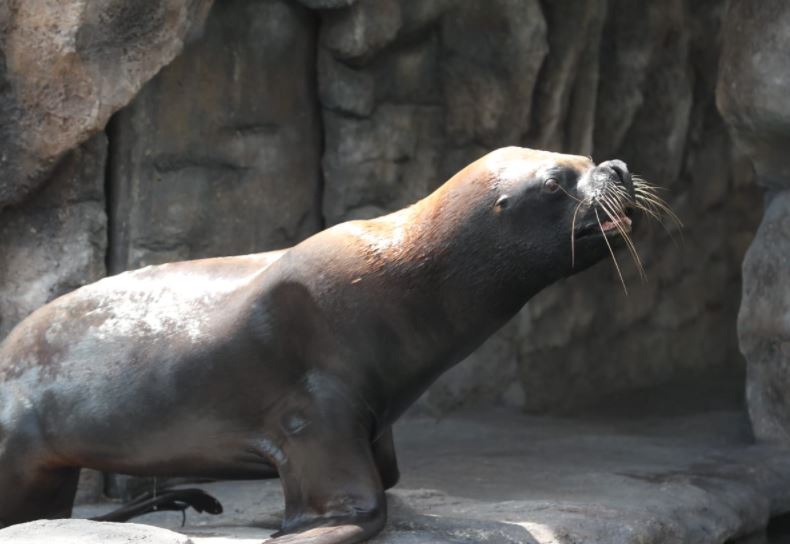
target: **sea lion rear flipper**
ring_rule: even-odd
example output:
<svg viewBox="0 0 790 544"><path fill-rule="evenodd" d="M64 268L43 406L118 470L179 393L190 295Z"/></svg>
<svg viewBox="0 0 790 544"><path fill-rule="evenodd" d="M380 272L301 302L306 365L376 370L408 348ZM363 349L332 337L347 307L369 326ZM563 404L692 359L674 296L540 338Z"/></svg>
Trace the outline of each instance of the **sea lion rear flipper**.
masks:
<svg viewBox="0 0 790 544"><path fill-rule="evenodd" d="M91 518L94 521L106 521L123 522L144 514L156 511L185 511L190 506L198 512L204 512L215 515L222 513L223 509L221 503L211 495L199 489L192 488L184 489L160 490L155 493L148 492L117 509L107 514Z"/></svg>

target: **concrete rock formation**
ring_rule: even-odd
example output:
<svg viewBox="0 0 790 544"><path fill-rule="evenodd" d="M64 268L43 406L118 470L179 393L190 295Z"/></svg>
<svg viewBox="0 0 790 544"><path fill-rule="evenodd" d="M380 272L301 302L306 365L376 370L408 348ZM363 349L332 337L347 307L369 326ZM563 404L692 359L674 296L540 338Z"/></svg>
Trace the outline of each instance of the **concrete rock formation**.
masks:
<svg viewBox="0 0 790 544"><path fill-rule="evenodd" d="M786 100L790 89L790 61L784 53L790 45L790 5L779 0L756 3L738 0L731 2L726 14L721 69L717 90L718 105L740 147L752 162L758 183L766 192L764 217L743 263L743 296L738 322L740 347L747 360L747 400L755 432L759 439L790 444L790 315L790 155L790 103Z"/></svg>
<svg viewBox="0 0 790 544"><path fill-rule="evenodd" d="M787 441L790 416L783 402L788 358L787 291L788 145L790 138L785 50L790 9L782 0L651 0L643 3L626 0L224 0L209 11L211 0L75 0L31 2L0 2L0 337L36 307L70 289L123 269L169 260L265 250L292 244L327 225L397 210L429 192L459 168L494 147L516 144L625 160L641 176L662 187L686 228L644 228L636 236L649 281L642 283L621 252L630 295L625 297L609 262L542 292L514 321L473 356L441 379L421 401L421 408L437 415L470 404L501 403L538 413L576 411L609 397L664 383L692 383L704 391L713 375L741 383L745 369L736 334L742 259L760 220L760 185L771 194L763 224L744 264L744 297L739 327L740 347L749 362L749 405L759 438Z"/></svg>
<svg viewBox="0 0 790 544"><path fill-rule="evenodd" d="M642 284L633 269L626 267L630 296L623 296L611 264L605 263L538 296L511 327L430 391L423 404L435 413L469 403L503 402L535 412L575 410L610 394L674 380L693 380L709 372L743 374L733 327L738 306L739 265L759 217L759 198L714 104L723 0L653 2L638 6L625 0L584 2L401 0L226 1L212 9L204 33L138 93L143 81L176 55L190 29L198 28L208 2L157 2L147 11L107 0L58 20L66 35L94 36L84 53L97 62L84 81L84 64L62 66L58 96L72 101L40 103L61 116L80 115L68 133L52 129L38 137L67 150L104 124L112 111L138 94L107 126L108 159L97 157L90 168L105 175L96 187L107 204L108 232L104 245L81 245L88 251L105 251L109 272L169 260L258 251L293 244L326 225L398 209L425 195L460 167L494 147L513 143L593 155L598 160L621 157L648 180L667 187L667 196L687 226L682 234L647 228L637 238L649 280ZM39 304L104 272L79 273L62 287L44 290L17 271L54 267L7 253L2 297L0 335ZM0 9L3 36L33 36L35 21L6 6ZM2 115L40 115L17 107L20 86L8 79L17 72L4 68L0 108ZM33 177L19 173L3 177L10 203L30 191ZM81 95L72 88L72 79L103 105L89 116L69 106ZM105 22L121 16L128 31L99 39L109 28L78 29L98 17ZM17 129L0 141L8 158L17 144L44 158ZM36 246L33 231L17 231L12 244L21 248ZM18 51L10 37L3 42L4 67ZM3 214L31 221L25 203ZM41 46L58 36L40 35ZM144 58L146 69L128 67ZM51 190L62 183L50 175Z"/></svg>
<svg viewBox="0 0 790 544"><path fill-rule="evenodd" d="M783 191L770 197L763 220L747 253L743 266L743 299L739 315L738 325L741 348L747 360L747 399L754 430L757 437L766 441L777 442L790 445L790 357L790 191Z"/></svg>
<svg viewBox="0 0 790 544"><path fill-rule="evenodd" d="M476 355L441 379L424 400L432 411L493 399L537 412L574 410L607 395L675 380L699 380L705 372L728 373L738 380L743 368L734 333L740 262L759 216L759 197L752 187L749 170L741 168L714 104L721 2L694 3L675 0L663 3L600 2L480 3L427 2L419 11L411 2L401 2L401 30L385 47L358 57L346 57L326 47L319 50L319 95L324 112L325 132L323 210L328 223L385 212L410 202L488 148L514 141L537 147L592 154L597 160L622 157L643 177L667 188L666 194L686 225L684 232L645 229L638 237L649 282L642 284L632 268L627 273L630 295L623 296L610 262L542 293L521 315L516 332L505 331L489 342L498 357ZM487 382L510 385L486 388L475 377L485 376ZM337 25L346 12L332 12L330 25Z"/></svg>
<svg viewBox="0 0 790 544"><path fill-rule="evenodd" d="M104 197L104 170L107 147L107 138L100 133L68 154L58 165L46 186L23 204L0 213L0 331L0 338L4 337L16 323L43 304L86 283L100 279L106 275L105 258L107 246L107 222Z"/></svg>
<svg viewBox="0 0 790 544"><path fill-rule="evenodd" d="M110 128L111 154L108 184L111 215L109 261L111 273L153 264L227 254L242 254L289 246L320 229L320 129L314 81L315 20L307 10L286 1L226 0L214 7L201 39L188 46L180 57L161 71L116 118Z"/></svg>
<svg viewBox="0 0 790 544"><path fill-rule="evenodd" d="M102 129L114 112L127 104L147 81L178 54L190 33L198 33L212 0L141 0L133 3L123 0L46 0L38 2L7 0L0 5L0 156L0 208L20 202L45 181L58 159Z"/></svg>
<svg viewBox="0 0 790 544"><path fill-rule="evenodd" d="M0 531L0 541L17 544L193 544L192 540L188 537L166 529L140 524L126 523L95 522L82 519L62 519L58 520L41 520L13 526Z"/></svg>
<svg viewBox="0 0 790 544"><path fill-rule="evenodd" d="M371 544L656 544L679 543L710 544L767 544L761 537L768 517L785 514L790 506L790 459L783 448L749 445L748 422L741 411L723 411L681 416L594 420L527 416L510 412L479 410L473 415L454 415L438 422L432 418L414 418L395 425L403 480L388 494L388 525ZM188 513L184 529L180 512L153 513L137 520L187 534L197 544L214 544L220 539L260 543L276 529L282 516L282 491L278 481L205 483L205 488L227 507L220 517ZM79 507L77 516L93 516L113 509L113 504Z"/></svg>

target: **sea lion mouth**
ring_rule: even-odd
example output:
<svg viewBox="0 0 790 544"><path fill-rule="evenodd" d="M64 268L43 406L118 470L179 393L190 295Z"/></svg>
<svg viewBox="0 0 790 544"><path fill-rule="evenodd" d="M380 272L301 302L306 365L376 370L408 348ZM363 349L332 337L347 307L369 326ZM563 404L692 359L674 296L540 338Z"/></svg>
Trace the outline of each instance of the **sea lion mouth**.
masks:
<svg viewBox="0 0 790 544"><path fill-rule="evenodd" d="M633 215L637 209L664 225L662 215L666 216L682 228L682 223L666 202L656 194L659 188L648 183L638 177L628 175L628 184L621 184L608 182L592 196L584 199L578 199L571 221L571 266L575 265L575 248L577 240L595 239L603 240L612 258L613 263L625 293L628 293L627 288L610 239L622 241L630 254L641 278L646 278L643 266L631 236ZM579 228L575 228L579 212L585 204L584 213L586 217ZM622 179L626 176L618 175Z"/></svg>
<svg viewBox="0 0 790 544"><path fill-rule="evenodd" d="M630 207L626 207L623 212L609 213L598 212L597 217L601 219L594 221L586 225L581 226L576 233L576 239L599 236L603 235L608 236L613 236L631 233L632 227L634 210Z"/></svg>
<svg viewBox="0 0 790 544"><path fill-rule="evenodd" d="M613 221L609 220L602 222L601 226L601 230L606 233L618 231L619 232L621 230L626 232L630 232L632 223L632 220L626 215L620 215L622 216L615 217Z"/></svg>

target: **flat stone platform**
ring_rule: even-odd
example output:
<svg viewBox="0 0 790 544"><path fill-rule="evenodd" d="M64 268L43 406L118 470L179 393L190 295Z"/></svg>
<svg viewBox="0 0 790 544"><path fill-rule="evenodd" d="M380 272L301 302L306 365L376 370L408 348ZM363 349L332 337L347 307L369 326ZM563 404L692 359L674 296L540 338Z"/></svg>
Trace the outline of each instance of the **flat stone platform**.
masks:
<svg viewBox="0 0 790 544"><path fill-rule="evenodd" d="M389 518L387 530L372 542L382 544L443 543L608 544L654 544L677 543L709 544L758 543L770 517L790 512L790 451L767 446L752 446L746 416L738 410L720 410L663 417L565 419L527 416L509 411L486 411L438 420L417 416L397 424L395 434L402 476L399 486L388 492ZM153 513L135 520L185 533L197 544L258 543L278 528L283 506L279 481L266 481L218 482L199 485L222 501L226 512L218 517L188 512L183 529L179 513ZM113 509L114 503L78 507L75 516L88 517Z"/></svg>

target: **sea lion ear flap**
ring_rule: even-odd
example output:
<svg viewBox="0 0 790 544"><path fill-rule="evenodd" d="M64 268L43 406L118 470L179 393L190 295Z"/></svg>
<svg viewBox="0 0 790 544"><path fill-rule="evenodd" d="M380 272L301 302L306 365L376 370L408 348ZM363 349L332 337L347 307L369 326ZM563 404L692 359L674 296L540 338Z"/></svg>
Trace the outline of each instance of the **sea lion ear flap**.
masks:
<svg viewBox="0 0 790 544"><path fill-rule="evenodd" d="M494 207L498 210L502 210L508 207L509 203L509 199L508 195L504 194L500 196L499 196L496 201Z"/></svg>

